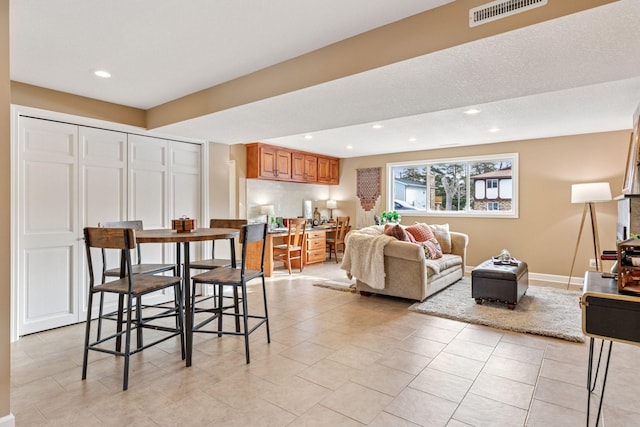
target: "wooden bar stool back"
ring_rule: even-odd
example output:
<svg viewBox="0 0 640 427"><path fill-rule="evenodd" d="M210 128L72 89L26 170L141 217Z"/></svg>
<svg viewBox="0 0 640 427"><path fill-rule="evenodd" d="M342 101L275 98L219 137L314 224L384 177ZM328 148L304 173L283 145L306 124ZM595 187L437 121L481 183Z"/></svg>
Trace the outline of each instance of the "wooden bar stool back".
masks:
<svg viewBox="0 0 640 427"><path fill-rule="evenodd" d="M227 267L236 264L235 239L230 239L230 258L216 258L215 251L215 240L211 241L212 245L211 258L197 261L193 261L189 264L191 269L206 270L222 267ZM247 219L211 219L210 222L209 228L229 228L241 230L243 226L247 224Z"/></svg>

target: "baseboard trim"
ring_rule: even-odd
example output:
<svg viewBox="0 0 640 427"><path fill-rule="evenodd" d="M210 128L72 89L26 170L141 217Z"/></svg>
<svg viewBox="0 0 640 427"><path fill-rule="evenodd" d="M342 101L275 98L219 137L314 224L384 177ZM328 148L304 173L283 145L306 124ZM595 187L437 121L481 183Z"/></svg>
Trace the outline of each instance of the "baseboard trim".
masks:
<svg viewBox="0 0 640 427"><path fill-rule="evenodd" d="M536 282L546 282L539 285L555 286L562 285L566 288L569 283L569 277L567 276L537 273L529 271L528 275L530 284L536 285ZM572 289L582 289L584 281L584 276L579 277L571 277L570 284ZM466 266L465 271L465 276L471 277L471 272L476 266Z"/></svg>
<svg viewBox="0 0 640 427"><path fill-rule="evenodd" d="M15 417L10 412L10 414L1 418L0 419L0 427L15 427Z"/></svg>

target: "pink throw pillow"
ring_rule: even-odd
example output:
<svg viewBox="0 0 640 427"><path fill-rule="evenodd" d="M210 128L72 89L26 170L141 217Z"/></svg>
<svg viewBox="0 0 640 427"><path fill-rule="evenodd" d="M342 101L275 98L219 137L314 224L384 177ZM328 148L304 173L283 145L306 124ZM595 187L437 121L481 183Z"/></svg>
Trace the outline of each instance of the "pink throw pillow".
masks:
<svg viewBox="0 0 640 427"><path fill-rule="evenodd" d="M400 224L393 225L385 224L384 230L384 234L394 237L398 240L405 241L410 241L410 239L407 232L402 228Z"/></svg>

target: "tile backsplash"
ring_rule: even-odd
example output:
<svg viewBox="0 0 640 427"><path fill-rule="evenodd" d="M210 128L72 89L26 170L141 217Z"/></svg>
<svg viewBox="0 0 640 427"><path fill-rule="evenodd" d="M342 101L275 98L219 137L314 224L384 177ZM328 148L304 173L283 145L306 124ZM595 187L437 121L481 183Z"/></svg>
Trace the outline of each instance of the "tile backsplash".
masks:
<svg viewBox="0 0 640 427"><path fill-rule="evenodd" d="M246 183L246 199L247 213L246 218L251 222L264 222L265 216L260 214L260 207L264 205L274 205L275 217L297 217L303 215L303 202L306 200L312 200L312 211L317 207L322 216L328 218L330 212L325 208L326 201L330 195L330 187L326 185L294 183L253 179L247 179Z"/></svg>

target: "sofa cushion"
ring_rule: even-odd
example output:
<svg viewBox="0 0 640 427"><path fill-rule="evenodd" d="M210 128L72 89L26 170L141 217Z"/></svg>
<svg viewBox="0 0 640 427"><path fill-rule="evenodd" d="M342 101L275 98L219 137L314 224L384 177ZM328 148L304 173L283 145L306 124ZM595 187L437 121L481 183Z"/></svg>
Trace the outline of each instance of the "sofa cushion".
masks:
<svg viewBox="0 0 640 427"><path fill-rule="evenodd" d="M445 224L435 225L431 224L429 226L436 238L440 244L443 254L452 254L452 249L451 238L449 230L449 224Z"/></svg>
<svg viewBox="0 0 640 427"><path fill-rule="evenodd" d="M435 236L431 229L427 224L421 223L416 223L406 227L406 231L411 234L414 238L416 242L423 242L428 241L436 237Z"/></svg>
<svg viewBox="0 0 640 427"><path fill-rule="evenodd" d="M437 260L429 259L425 260L425 265L435 274L439 274L440 272L453 267L462 265L462 257L455 255L450 254L446 254Z"/></svg>
<svg viewBox="0 0 640 427"><path fill-rule="evenodd" d="M400 224L390 225L392 224L386 224L384 228L384 234L390 236L395 237L397 240L410 242L411 241L407 234L408 234Z"/></svg>

